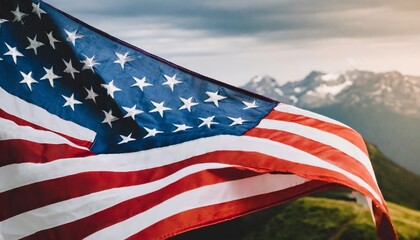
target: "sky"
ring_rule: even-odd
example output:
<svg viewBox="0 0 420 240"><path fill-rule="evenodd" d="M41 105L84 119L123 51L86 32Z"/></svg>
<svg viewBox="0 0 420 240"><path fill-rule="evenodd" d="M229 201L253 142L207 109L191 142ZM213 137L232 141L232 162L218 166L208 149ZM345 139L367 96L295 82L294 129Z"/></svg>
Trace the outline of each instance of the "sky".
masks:
<svg viewBox="0 0 420 240"><path fill-rule="evenodd" d="M237 86L243 85L256 75L270 75L281 83L303 79L312 70L335 73L339 73L354 69L366 70L378 72L398 71L404 74L420 76L420 1L404 0L354 0L350 1L334 0L216 0L209 1L191 0L76 0L69 1L56 0L43 0L99 29L149 52L194 71L212 78Z"/></svg>

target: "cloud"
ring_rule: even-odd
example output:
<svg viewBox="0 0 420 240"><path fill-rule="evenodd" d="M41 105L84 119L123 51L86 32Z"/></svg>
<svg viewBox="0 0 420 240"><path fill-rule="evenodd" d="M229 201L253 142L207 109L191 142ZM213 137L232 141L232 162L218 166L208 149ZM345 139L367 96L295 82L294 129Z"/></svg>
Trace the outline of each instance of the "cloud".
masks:
<svg viewBox="0 0 420 240"><path fill-rule="evenodd" d="M367 38L416 35L420 26L420 4L416 1L409 1L373 0L369 1L357 0L353 1L331 0L314 1L310 0L256 0L250 1L234 0L230 1L220 0L207 1L185 0L174 1L156 0L152 1L146 0L121 0L117 2L108 0L68 1L48 0L53 4L64 8L86 17L100 15L107 18L130 17L136 17L139 21L143 19L161 24L166 24L178 29L206 31L210 34L220 36L255 36L262 40L277 41L297 39L301 40L319 40L333 38Z"/></svg>
<svg viewBox="0 0 420 240"><path fill-rule="evenodd" d="M398 70L408 74L420 75L420 71L417 65L420 48L417 44L420 40L420 1L404 0L354 0L350 1L336 0L216 0L209 1L183 0L172 1L164 0L77 0L68 1L55 0L43 0L62 10L104 31L169 60L201 73L235 85L240 85L257 73L270 74L280 80L302 79L310 70L320 70L328 72L342 71L355 64L359 68L378 71Z"/></svg>

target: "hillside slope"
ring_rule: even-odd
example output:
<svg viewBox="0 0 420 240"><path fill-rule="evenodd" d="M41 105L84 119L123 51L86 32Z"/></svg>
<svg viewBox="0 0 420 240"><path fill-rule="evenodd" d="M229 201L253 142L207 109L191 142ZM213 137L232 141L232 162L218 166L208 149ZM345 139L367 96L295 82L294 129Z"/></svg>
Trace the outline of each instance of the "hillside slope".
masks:
<svg viewBox="0 0 420 240"><path fill-rule="evenodd" d="M215 239L220 240L270 240L274 239L279 240L298 240L302 239L309 240L369 240L376 239L376 231L369 210L365 207L359 205L352 201L346 201L333 199L305 197L286 204L281 205L230 221L201 229L191 231L175 237L170 240L192 240L207 239L211 240ZM420 211L413 210L394 203L388 202L390 213L400 240L420 240Z"/></svg>
<svg viewBox="0 0 420 240"><path fill-rule="evenodd" d="M290 204L280 213L271 218L268 223L246 236L245 240L252 240L256 239L260 240L283 239L287 240L296 239L318 240L331 239L351 240L356 239L360 240L376 238L375 227L373 223L368 209L351 202L319 198L313 198L307 197L295 201ZM420 212L408 209L396 204L389 203L389 209L400 239L420 239Z"/></svg>
<svg viewBox="0 0 420 240"><path fill-rule="evenodd" d="M393 202L415 209L420 210L420 187L420 176L417 175L403 168L396 164L388 158L373 144L367 144L369 153L379 186L386 200Z"/></svg>

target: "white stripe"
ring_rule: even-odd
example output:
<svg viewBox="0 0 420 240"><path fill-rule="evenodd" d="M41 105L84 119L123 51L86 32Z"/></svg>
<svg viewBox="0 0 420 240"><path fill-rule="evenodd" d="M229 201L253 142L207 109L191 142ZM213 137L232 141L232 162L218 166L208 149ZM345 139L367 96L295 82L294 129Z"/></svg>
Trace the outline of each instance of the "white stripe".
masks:
<svg viewBox="0 0 420 240"><path fill-rule="evenodd" d="M372 199L363 195L365 197L368 204L369 209L371 214L372 219L374 224L376 225L376 221L373 208L373 203Z"/></svg>
<svg viewBox="0 0 420 240"><path fill-rule="evenodd" d="M292 122L288 122L276 120L265 120L267 119L261 121L257 128L260 128L276 130L280 130L292 133L319 142L337 149L358 161L367 169L372 176L375 176L371 163L367 155L361 150L356 146L347 140L336 135L331 133L307 126ZM375 182L377 180L374 178Z"/></svg>
<svg viewBox="0 0 420 240"><path fill-rule="evenodd" d="M218 169L232 167L232 165L212 163L206 163L189 166L171 175L159 180L145 184L134 186L118 188L102 191L60 202L43 207L20 214L0 222L0 235L9 240L22 238L30 235L42 230L51 228L77 220L91 215L130 199L144 195L158 190L191 174L210 169Z"/></svg>
<svg viewBox="0 0 420 240"><path fill-rule="evenodd" d="M246 136L241 136L219 135L161 148L138 152L131 153L117 154L99 155L81 158L73 158L58 160L43 164L25 163L8 165L0 168L0 193L18 187L37 182L83 172L96 171L105 171L120 172L133 171L157 167L180 161L207 153L222 150L226 150L250 152L257 152L292 162L321 168L336 172L345 176L367 190L380 202L382 201L378 194L365 182L360 178L332 164L306 152L285 144L265 139Z"/></svg>
<svg viewBox="0 0 420 240"><path fill-rule="evenodd" d="M67 135L78 139L92 142L96 136L95 132L87 128L81 126L70 121L62 119L57 116L50 113L44 109L36 105L27 102L17 97L10 94L0 87L0 108L6 112L13 115L47 129Z"/></svg>
<svg viewBox="0 0 420 240"><path fill-rule="evenodd" d="M288 113L305 116L311 118L320 120L326 122L332 123L338 125L339 125L352 129L352 128L340 122L322 115L309 111L286 104L282 103L279 103L275 108L276 111Z"/></svg>
<svg viewBox="0 0 420 240"><path fill-rule="evenodd" d="M66 144L79 149L89 150L88 148L80 146L75 144L63 137L55 133L47 131L42 130L38 130L28 126L22 126L18 125L14 122L7 119L0 118L0 126L2 126L2 130L0 132L0 140L17 140L15 139L27 140L33 142L44 144Z"/></svg>
<svg viewBox="0 0 420 240"><path fill-rule="evenodd" d="M237 200L282 190L298 185L303 184L306 180L295 175L274 175L267 174L259 176L201 187L178 195L148 210L109 227L101 230L85 238L86 240L103 239L125 239L164 219L187 210L194 209Z"/></svg>

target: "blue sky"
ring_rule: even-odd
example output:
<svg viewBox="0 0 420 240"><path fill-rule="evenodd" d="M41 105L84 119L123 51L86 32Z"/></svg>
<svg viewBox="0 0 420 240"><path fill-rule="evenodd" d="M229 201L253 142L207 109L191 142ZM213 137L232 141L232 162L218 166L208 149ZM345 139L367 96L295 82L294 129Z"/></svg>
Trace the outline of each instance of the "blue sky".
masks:
<svg viewBox="0 0 420 240"><path fill-rule="evenodd" d="M105 0L43 0L46 2L102 30L152 53L207 76L238 86L242 85L255 75L267 74L272 76L282 83L288 81L301 79L313 69L328 72L342 72L353 68L375 71L399 71L405 74L420 75L420 2L407 0L393 1L389 0L353 1L331 0L214 0L210 1L188 0L171 1L167 0L121 0L117 1Z"/></svg>

